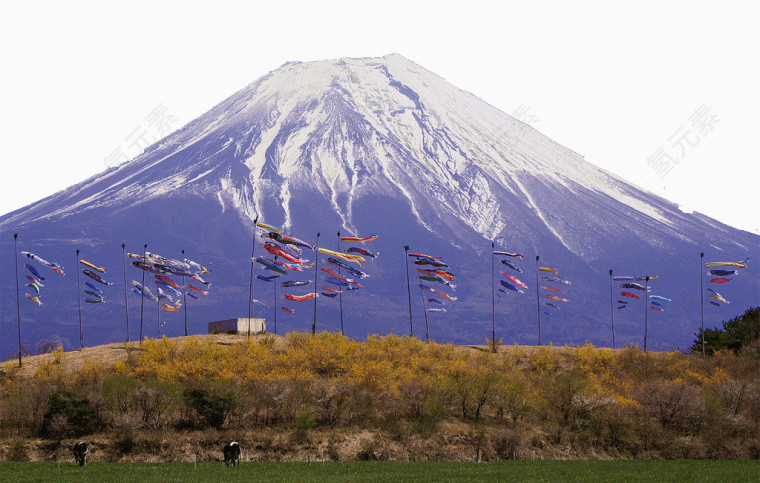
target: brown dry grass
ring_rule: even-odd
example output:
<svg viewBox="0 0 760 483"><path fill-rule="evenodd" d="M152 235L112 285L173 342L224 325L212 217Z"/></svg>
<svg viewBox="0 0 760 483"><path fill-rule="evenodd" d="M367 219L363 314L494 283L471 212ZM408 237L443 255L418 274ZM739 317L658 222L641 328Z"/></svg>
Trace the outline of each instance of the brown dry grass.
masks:
<svg viewBox="0 0 760 483"><path fill-rule="evenodd" d="M58 363L68 372L73 372L83 367L87 360L97 360L111 366L120 361L126 361L131 354L138 354L141 350L141 344L135 341L115 343L85 348L81 350L65 351ZM11 373L23 378L30 378L37 374L40 364L53 362L57 356L53 353L22 357L22 367L18 368L18 359L11 359L0 364L0 372ZM177 337L171 339L184 343L190 337L203 341L210 340L219 345L229 345L246 343L248 336L240 334L206 334L183 337ZM251 335L251 342L258 342L265 338L270 338L274 340L276 346L283 346L287 343L284 337L270 334Z"/></svg>
<svg viewBox="0 0 760 483"><path fill-rule="evenodd" d="M59 361L63 369L70 373L74 372L83 367L86 362L92 360L98 360L112 367L116 362L125 361L132 355L133 357L142 351L140 342L120 342L85 348L81 350L65 351ZM526 360L538 350L549 350L552 355L559 356L561 360L573 355L579 347L571 346L532 346L503 344L498 347L498 355L503 358L521 358ZM18 367L17 359L10 359L0 364L0 373L12 374L16 377L29 378L37 374L40 364L53 362L57 356L53 353L22 357L22 368ZM182 344L190 337L195 338L202 342L209 340L221 345L245 344L248 337L244 334L201 334L184 337L184 336L172 338ZM282 348L288 345L287 339L283 336L271 334L257 334L251 336L251 341L256 344L264 339L274 340L275 347ZM491 352L488 345L454 345L455 349L466 352ZM616 353L622 350L605 349Z"/></svg>
<svg viewBox="0 0 760 483"><path fill-rule="evenodd" d="M126 361L131 354L135 355L142 350L139 341L113 343L64 352L59 362L66 371L73 372L83 367L87 360L98 360L110 366L120 361ZM53 362L56 356L52 353L22 357L22 368L18 367L17 359L10 359L0 364L0 372L11 373L21 378L32 377L37 373L40 364ZM518 355L529 356L539 349L549 349L553 355L570 355L578 348L570 346L537 346L509 345L505 344L498 347L498 354L503 357L513 357ZM196 338L202 342L210 340L219 345L229 345L247 343L247 336L243 334L201 334L186 337L182 336L173 338L181 344L189 337ZM276 347L284 347L289 343L283 336L271 334L258 334L251 336L251 342L259 342L263 339L268 338L273 339ZM490 348L486 345L460 345L454 347L459 350L466 351L490 352Z"/></svg>

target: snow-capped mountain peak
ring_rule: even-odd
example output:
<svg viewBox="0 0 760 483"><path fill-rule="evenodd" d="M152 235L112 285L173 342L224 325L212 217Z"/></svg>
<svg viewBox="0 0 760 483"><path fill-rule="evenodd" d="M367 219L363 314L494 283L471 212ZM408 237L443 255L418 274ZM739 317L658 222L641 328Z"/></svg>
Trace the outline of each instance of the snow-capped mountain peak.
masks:
<svg viewBox="0 0 760 483"><path fill-rule="evenodd" d="M143 154L49 198L0 218L2 231L23 227L56 234L56 239L80 239L85 230L106 245L138 235L144 238L167 238L225 258L232 251L249 260L247 231L256 215L301 237L332 230L348 233L385 232L383 252L391 252L406 244L431 246L458 256L467 267L488 251L491 242L566 263L571 274L599 273L637 260L643 265L668 264L668 270L679 273L692 263L678 257L711 246L745 255L758 247L758 238L701 216L682 213L677 206L642 190L585 161L583 157L402 56L393 54L377 58L347 58L314 62L288 62L229 97L198 118L145 150ZM372 302L392 315L397 304L388 307L400 275L388 267L377 279L381 285ZM460 317L470 317L485 285L473 282L470 302L460 296L460 306L469 308ZM585 300L592 300L603 281L593 280Z"/></svg>

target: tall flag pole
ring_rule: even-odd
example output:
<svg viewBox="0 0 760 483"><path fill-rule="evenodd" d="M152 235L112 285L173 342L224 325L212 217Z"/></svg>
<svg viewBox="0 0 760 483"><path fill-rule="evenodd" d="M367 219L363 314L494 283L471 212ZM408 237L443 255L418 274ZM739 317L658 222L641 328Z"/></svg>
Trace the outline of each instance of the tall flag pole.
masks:
<svg viewBox="0 0 760 483"><path fill-rule="evenodd" d="M15 261L16 281L17 303L17 310L18 332L18 361L19 367L22 367L21 348L21 335L20 312L20 300L18 278L18 258L17 241L18 233L14 233L14 257Z"/></svg>
<svg viewBox="0 0 760 483"><path fill-rule="evenodd" d="M315 335L316 329L317 298L317 288L319 257L319 240L320 234L318 231L316 238L315 260L314 291L314 303L313 314L312 335Z"/></svg>
<svg viewBox="0 0 760 483"><path fill-rule="evenodd" d="M187 309L186 292L187 290L185 286L185 278L183 274L182 279L183 290L184 318L184 322L185 336L188 336ZM184 248L181 252L182 254L183 260L184 262L184 255L185 251Z"/></svg>
<svg viewBox="0 0 760 483"><path fill-rule="evenodd" d="M419 273L418 278L423 310L425 318L426 338L426 342L430 343L429 328L429 320L428 311L433 312L446 312L445 308L427 308L427 301L444 305L439 299L431 298L426 301L424 290L430 291L431 293L448 300L453 301L457 300L457 298L437 290L422 283L424 281L438 282L447 286L453 291L456 287L447 280L454 280L454 274L445 270L449 265L443 262L441 257L435 257L419 253L408 253L407 256L412 256L416 257L416 261L412 262L418 265L430 265L434 268L428 269L416 269Z"/></svg>
<svg viewBox="0 0 760 483"><path fill-rule="evenodd" d="M248 318L248 326L247 337L250 338L253 297L254 272L255 254L255 248L257 228L258 216L256 216L253 225L252 244L250 276L249 291Z"/></svg>
<svg viewBox="0 0 760 483"><path fill-rule="evenodd" d="M80 274L79 263L79 256L80 250L76 248L76 256L75 265L77 268L77 292L78 308L80 339L80 350L84 349L83 348L83 338L82 321L81 306L80 283Z"/></svg>
<svg viewBox="0 0 760 483"><path fill-rule="evenodd" d="M408 293L409 318L410 324L410 337L414 337L413 333L412 312L411 306L410 283L409 275L408 258L408 252L410 248L409 246L404 246L405 252L406 273Z"/></svg>
<svg viewBox="0 0 760 483"><path fill-rule="evenodd" d="M429 327L428 320L427 311L424 293L424 292L421 286L420 290L423 307L424 316L425 316L426 338L426 342L428 343L430 342L429 331Z"/></svg>
<svg viewBox="0 0 760 483"><path fill-rule="evenodd" d="M526 293L521 289L529 287L506 270L502 270L501 273L510 282L500 279L500 285L505 288L498 288L498 291L507 294L506 289L522 294ZM524 256L516 252L498 251L494 250L495 244L492 242L492 303L494 303L495 297L495 256L502 256L524 260ZM512 270L518 273L523 273L523 270L507 259L500 259L501 263L505 265ZM493 328L492 332L492 336L496 341L495 330L495 308L492 307L493 318L492 323Z"/></svg>
<svg viewBox="0 0 760 483"><path fill-rule="evenodd" d="M127 342L130 342L129 320L128 313L127 289L126 268L125 243L121 244L123 260L124 295L125 318L126 322Z"/></svg>
<svg viewBox="0 0 760 483"><path fill-rule="evenodd" d="M161 324L160 317L161 299L162 298L158 297L157 306L157 327L158 339L162 338L161 337Z"/></svg>
<svg viewBox="0 0 760 483"><path fill-rule="evenodd" d="M645 311L645 321L644 342L644 351L647 352L647 326L649 303L648 287L648 283L650 279L649 274L645 278L645 288L644 292L645 306L644 305Z"/></svg>
<svg viewBox="0 0 760 483"><path fill-rule="evenodd" d="M610 305L611 323L612 335L613 349L617 348L616 347L615 339L614 320L614 316L613 301L614 297L613 292L613 282L612 278L613 274L613 270L611 268L609 271L610 297Z"/></svg>
<svg viewBox="0 0 760 483"><path fill-rule="evenodd" d="M536 285L537 307L538 333L538 345L541 346L541 319L540 306L539 283L539 272L538 267L539 255L536 255L535 263L536 267Z"/></svg>
<svg viewBox="0 0 760 483"><path fill-rule="evenodd" d="M704 319L704 301L703 297L704 285L703 273L704 271L702 267L704 255L703 251L700 255L700 302L701 324L701 337L702 355L705 356Z"/></svg>
<svg viewBox="0 0 760 483"><path fill-rule="evenodd" d="M340 318L341 334L344 335L343 311L342 298L342 289L338 295L339 297ZM340 236L340 232L337 232L338 242L338 247L337 251L340 252L341 250L340 242L341 240ZM338 273L341 273L340 267L338 267ZM315 289L316 287L316 279L315 281Z"/></svg>
<svg viewBox="0 0 760 483"><path fill-rule="evenodd" d="M140 322L140 334L139 339L141 345L143 336L143 325L144 303L144 296L142 296L141 299ZM145 270L142 270L142 287L145 287ZM144 251L143 260L147 259L147 244L144 244Z"/></svg>
<svg viewBox="0 0 760 483"><path fill-rule="evenodd" d="M495 280L495 256L494 252L495 244L492 240L491 246L492 248L491 252L492 258L491 274L492 290L492 344L495 350L496 347L495 328Z"/></svg>
<svg viewBox="0 0 760 483"><path fill-rule="evenodd" d="M739 261L712 262L702 265L704 262L703 258L704 254L700 253L700 294L702 301L702 309L701 307L702 321L701 327L702 333L701 342L703 355L706 355L706 345L704 323L704 312L703 290L705 286L702 269L716 267L727 266L737 268L732 270L718 269L712 269L707 272L708 277L716 277L709 280L712 283L724 284L732 281L734 277L739 274L739 269L746 268L749 258ZM726 304L730 303L725 297L711 288L706 289L710 293L708 296L718 301L718 302L710 300L709 303L714 306L721 307L719 303Z"/></svg>
<svg viewBox="0 0 760 483"><path fill-rule="evenodd" d="M277 305L277 287L278 283L276 280L273 282L274 288L274 298L273 302L274 314L274 333L276 336L277 332L277 314L278 310ZM275 257L275 261L276 259L278 257Z"/></svg>

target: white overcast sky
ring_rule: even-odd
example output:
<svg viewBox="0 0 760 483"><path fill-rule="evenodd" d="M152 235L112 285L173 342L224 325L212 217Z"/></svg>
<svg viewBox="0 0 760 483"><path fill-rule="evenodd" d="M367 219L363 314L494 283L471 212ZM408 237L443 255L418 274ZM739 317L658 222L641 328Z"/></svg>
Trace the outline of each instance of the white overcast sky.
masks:
<svg viewBox="0 0 760 483"><path fill-rule="evenodd" d="M524 2L438 1L318 2L282 2L75 2L3 2L0 12L0 213L10 212L104 170L106 159L119 149L131 156L129 138L147 125L146 117L157 108L173 119L172 128L180 127L244 86L287 61L376 56L397 52L507 113L517 116L558 142L584 155L589 161L678 204L686 211L696 210L743 229L760 233L758 140L760 136L759 4L751 2ZM648 165L647 159L664 153L679 162L663 179ZM701 111L701 126L692 114Z"/></svg>

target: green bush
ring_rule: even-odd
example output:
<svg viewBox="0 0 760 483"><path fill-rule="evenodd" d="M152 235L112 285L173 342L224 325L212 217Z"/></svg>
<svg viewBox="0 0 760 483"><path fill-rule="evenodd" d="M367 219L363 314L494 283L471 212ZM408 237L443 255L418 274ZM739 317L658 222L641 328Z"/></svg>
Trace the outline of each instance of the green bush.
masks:
<svg viewBox="0 0 760 483"><path fill-rule="evenodd" d="M98 413L88 399L66 391L59 391L50 396L48 402L48 410L43 417L42 436L47 437L52 437L59 440L68 437L77 437L94 432L99 423Z"/></svg>
<svg viewBox="0 0 760 483"><path fill-rule="evenodd" d="M302 431L307 431L316 427L316 421L315 414L311 411L299 411L296 416L295 426L297 430Z"/></svg>
<svg viewBox="0 0 760 483"><path fill-rule="evenodd" d="M102 393L108 407L116 414L125 414L129 411L130 406L133 402L135 390L137 386L137 380L129 376L118 374L111 374L103 381Z"/></svg>
<svg viewBox="0 0 760 483"><path fill-rule="evenodd" d="M7 450L6 457L6 461L28 461L29 459L26 447L25 440L21 438L14 438L11 442L9 449Z"/></svg>
<svg viewBox="0 0 760 483"><path fill-rule="evenodd" d="M225 394L214 396L201 389L189 389L184 392L183 396L186 404L195 411L203 420L206 425L217 429L221 429L225 422L228 415L233 407L233 397L229 394Z"/></svg>
<svg viewBox="0 0 760 483"><path fill-rule="evenodd" d="M705 353L712 354L719 350L730 350L737 354L745 346L749 345L751 342L760 338L760 308L750 308L742 315L731 319L727 322L723 322L723 329L704 329ZM694 334L696 338L693 344L690 348L692 352L702 352L702 329Z"/></svg>
<svg viewBox="0 0 760 483"><path fill-rule="evenodd" d="M584 375L578 371L573 371L566 373L559 373L553 374L545 378L542 390L542 395L548 410L547 415L556 417L560 423L566 427L570 427L574 426L582 412L581 397L588 387L588 382Z"/></svg>

